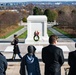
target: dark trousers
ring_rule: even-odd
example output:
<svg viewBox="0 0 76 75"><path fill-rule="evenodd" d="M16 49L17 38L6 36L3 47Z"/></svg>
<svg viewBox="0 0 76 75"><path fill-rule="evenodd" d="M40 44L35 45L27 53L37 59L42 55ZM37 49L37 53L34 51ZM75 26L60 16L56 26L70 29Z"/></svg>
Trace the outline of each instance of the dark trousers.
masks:
<svg viewBox="0 0 76 75"><path fill-rule="evenodd" d="M45 75L61 75L61 70L58 71L60 72L53 72L49 70L48 69L45 73Z"/></svg>
<svg viewBox="0 0 76 75"><path fill-rule="evenodd" d="M12 59L15 59L16 56L17 55L13 53L13 55ZM22 60L22 57L19 52L18 55Z"/></svg>

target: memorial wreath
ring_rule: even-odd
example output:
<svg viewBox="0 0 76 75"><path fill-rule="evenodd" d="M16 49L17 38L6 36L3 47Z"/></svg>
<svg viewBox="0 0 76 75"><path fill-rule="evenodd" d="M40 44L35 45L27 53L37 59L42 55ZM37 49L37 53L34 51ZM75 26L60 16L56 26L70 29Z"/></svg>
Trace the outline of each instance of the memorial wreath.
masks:
<svg viewBox="0 0 76 75"><path fill-rule="evenodd" d="M37 31L34 32L34 38L33 36L34 41L39 41L39 32Z"/></svg>
<svg viewBox="0 0 76 75"><path fill-rule="evenodd" d="M34 41L39 41L39 36L35 36L33 37Z"/></svg>

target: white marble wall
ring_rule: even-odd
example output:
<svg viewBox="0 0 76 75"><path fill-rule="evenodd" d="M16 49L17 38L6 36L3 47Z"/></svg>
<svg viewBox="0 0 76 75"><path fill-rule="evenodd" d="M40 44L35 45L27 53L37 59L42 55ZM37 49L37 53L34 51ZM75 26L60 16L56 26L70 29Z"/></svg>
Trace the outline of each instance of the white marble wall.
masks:
<svg viewBox="0 0 76 75"><path fill-rule="evenodd" d="M43 41L41 40L46 41L48 40L47 29L47 17L43 15L39 16L41 15L33 16L34 15L30 16L27 18L27 40L26 38L25 43L28 43L28 41L32 42L30 41L36 42L33 40L34 34L34 32L37 31L39 32L39 37L41 38L38 40L42 42Z"/></svg>

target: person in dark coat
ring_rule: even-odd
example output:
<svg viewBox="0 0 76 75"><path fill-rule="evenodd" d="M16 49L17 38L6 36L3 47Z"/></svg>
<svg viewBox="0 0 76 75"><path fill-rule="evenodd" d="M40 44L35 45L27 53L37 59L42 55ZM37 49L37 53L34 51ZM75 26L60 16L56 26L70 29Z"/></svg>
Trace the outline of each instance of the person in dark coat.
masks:
<svg viewBox="0 0 76 75"><path fill-rule="evenodd" d="M76 75L76 50L71 52L70 51L68 58L68 63L70 67L68 75ZM76 42L75 44L75 49L76 47Z"/></svg>
<svg viewBox="0 0 76 75"><path fill-rule="evenodd" d="M41 75L40 72L39 62L37 57L35 56L35 52L36 48L32 45L29 45L28 48L28 53L25 55L24 56L22 59L21 63L20 74L23 75Z"/></svg>
<svg viewBox="0 0 76 75"><path fill-rule="evenodd" d="M0 55L0 75L6 75L7 63L7 61L5 57L1 52Z"/></svg>
<svg viewBox="0 0 76 75"><path fill-rule="evenodd" d="M18 44L19 41L17 35L14 35L14 40L12 41L12 45L14 45L13 54L12 60L13 59L14 60L16 56L17 53L18 55L22 60L22 55L21 57L20 52Z"/></svg>
<svg viewBox="0 0 76 75"><path fill-rule="evenodd" d="M42 60L45 64L45 74L43 75L61 75L61 66L62 66L64 62L64 58L62 49L56 46L57 42L57 36L55 35L51 35L49 38L49 42L50 44L42 49Z"/></svg>

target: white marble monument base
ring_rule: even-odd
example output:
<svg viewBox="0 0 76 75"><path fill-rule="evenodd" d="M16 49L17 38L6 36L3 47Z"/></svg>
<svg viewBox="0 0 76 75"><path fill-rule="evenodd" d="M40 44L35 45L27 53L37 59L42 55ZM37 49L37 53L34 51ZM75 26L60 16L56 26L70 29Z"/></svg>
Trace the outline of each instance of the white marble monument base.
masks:
<svg viewBox="0 0 76 75"><path fill-rule="evenodd" d="M35 46L36 50L36 52L41 52L43 47L44 46Z"/></svg>
<svg viewBox="0 0 76 75"><path fill-rule="evenodd" d="M57 46L63 50L63 52L70 52L69 48L66 46Z"/></svg>
<svg viewBox="0 0 76 75"><path fill-rule="evenodd" d="M27 38L25 40L25 44L48 44L48 40L47 27L47 17L44 15L30 15L29 17L28 15L27 21L27 25L28 23L27 28ZM39 41L34 41L34 39L32 39L36 36L39 36Z"/></svg>
<svg viewBox="0 0 76 75"><path fill-rule="evenodd" d="M49 44L47 39L44 40L44 39L37 41L35 41L31 39L26 39L25 42L25 44L36 44L40 45L41 44Z"/></svg>
<svg viewBox="0 0 76 75"><path fill-rule="evenodd" d="M6 52L13 52L13 46L7 46L5 50L3 51Z"/></svg>

